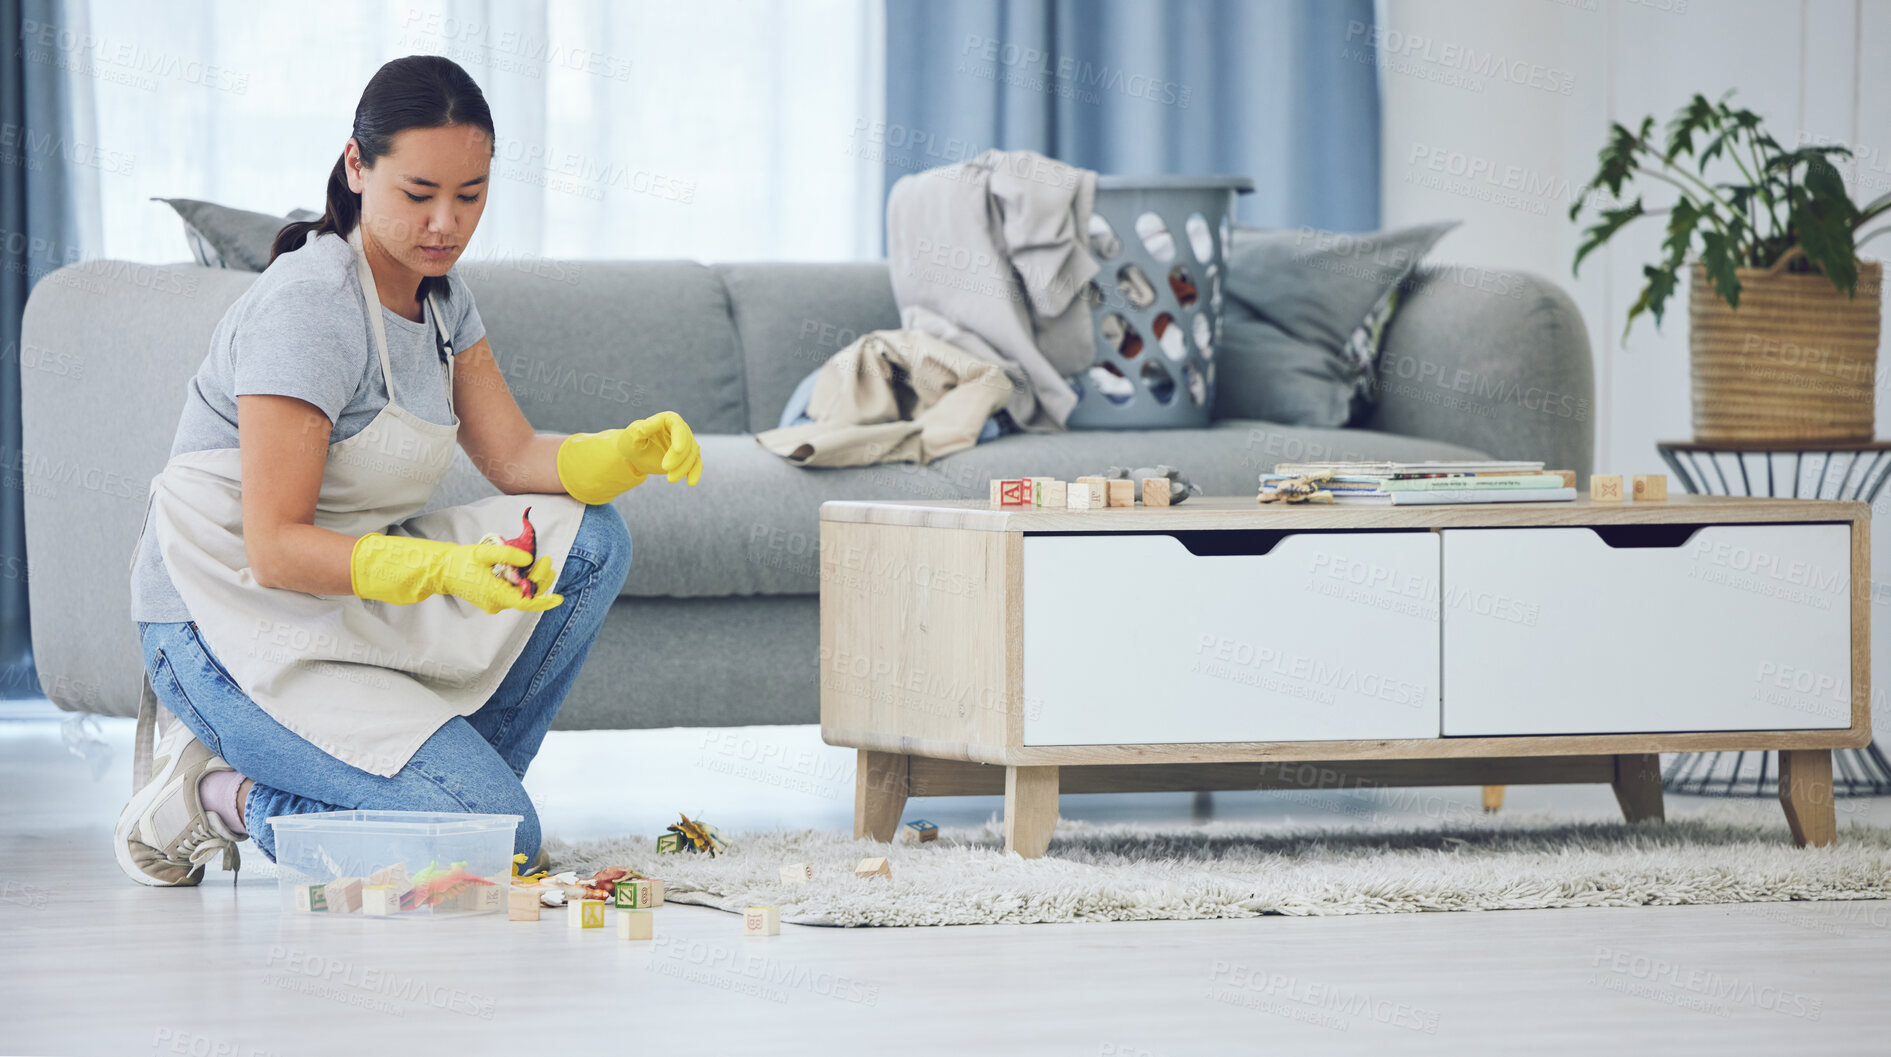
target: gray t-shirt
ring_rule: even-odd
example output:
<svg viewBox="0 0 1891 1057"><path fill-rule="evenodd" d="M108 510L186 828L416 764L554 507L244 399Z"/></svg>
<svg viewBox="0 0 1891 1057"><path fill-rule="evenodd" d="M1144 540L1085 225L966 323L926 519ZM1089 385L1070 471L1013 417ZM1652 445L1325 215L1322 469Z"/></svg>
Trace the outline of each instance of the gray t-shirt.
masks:
<svg viewBox="0 0 1891 1057"><path fill-rule="evenodd" d="M351 247L341 236L325 232L275 260L227 310L212 336L208 354L190 383L170 454L239 446L237 395L278 394L304 399L322 410L332 422L331 445L358 433L389 403ZM439 361L430 306L423 303L423 322L410 321L381 305L395 387L401 406L430 422L450 424L445 366ZM163 563L154 530L147 522L132 572L130 612L134 621L171 622L192 620ZM455 270L448 270L443 311L456 355L480 341L485 332L471 293Z"/></svg>

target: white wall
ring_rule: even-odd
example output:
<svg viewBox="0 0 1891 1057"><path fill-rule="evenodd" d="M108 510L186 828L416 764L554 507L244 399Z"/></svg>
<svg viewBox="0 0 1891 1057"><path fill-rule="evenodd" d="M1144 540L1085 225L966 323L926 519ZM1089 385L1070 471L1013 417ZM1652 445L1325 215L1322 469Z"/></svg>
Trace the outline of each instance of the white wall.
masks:
<svg viewBox="0 0 1891 1057"><path fill-rule="evenodd" d="M1663 232L1659 219L1642 219L1585 262L1579 279L1570 273L1580 229L1566 217L1573 195L1592 175L1611 120L1634 126L1651 113L1660 128L1695 91L1714 99L1734 87L1733 103L1756 111L1780 142L1839 142L1858 151L1847 178L1859 203L1891 191L1891 67L1891 4L1883 0L1381 0L1377 41L1382 49L1384 225L1390 227L1443 218L1462 218L1466 224L1441 241L1433 258L1444 262L1525 269L1549 277L1571 292L1586 321L1596 358L1598 473L1667 472L1653 448L1656 441L1691 437L1685 282L1658 330L1646 316L1622 339L1626 310L1642 289L1641 265L1654 262ZM1874 590L1874 655L1885 656L1891 634L1891 587ZM1891 582L1891 529L1874 532L1873 582ZM1879 436L1886 436L1888 402L1884 384L1878 391ZM1891 249L1890 235L1864 248L1865 255L1882 259ZM1891 370L1891 341L1879 351L1879 379ZM1891 515L1891 486L1873 514ZM1513 71L1517 84L1488 73L1500 67ZM1879 705L1880 728L1891 711Z"/></svg>

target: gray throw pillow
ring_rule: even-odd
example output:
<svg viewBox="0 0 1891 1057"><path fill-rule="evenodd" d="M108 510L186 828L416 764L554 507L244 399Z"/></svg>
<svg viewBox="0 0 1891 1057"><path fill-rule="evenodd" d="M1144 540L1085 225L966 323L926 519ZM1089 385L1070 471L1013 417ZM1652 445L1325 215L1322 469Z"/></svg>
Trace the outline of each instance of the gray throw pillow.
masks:
<svg viewBox="0 0 1891 1057"><path fill-rule="evenodd" d="M271 246L278 232L289 222L318 219L322 214L299 208L284 217L233 208L198 200L155 198L170 205L182 218L194 261L204 266L262 272L269 263Z"/></svg>
<svg viewBox="0 0 1891 1057"><path fill-rule="evenodd" d="M1353 235L1310 229L1266 229L1235 225L1230 235L1221 340L1216 347L1216 418L1256 418L1288 425L1339 427L1363 420L1376 400L1380 336L1397 307L1401 287L1436 241L1461 221L1442 221L1396 230Z"/></svg>

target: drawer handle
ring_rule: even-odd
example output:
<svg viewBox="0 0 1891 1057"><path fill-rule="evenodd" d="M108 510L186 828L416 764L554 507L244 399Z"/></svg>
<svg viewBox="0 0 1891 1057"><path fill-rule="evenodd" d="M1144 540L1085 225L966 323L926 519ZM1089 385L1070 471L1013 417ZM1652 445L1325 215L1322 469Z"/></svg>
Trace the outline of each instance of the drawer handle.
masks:
<svg viewBox="0 0 1891 1057"><path fill-rule="evenodd" d="M1300 536L1342 536L1357 535L1380 536L1399 534L1431 534L1431 529L1375 529L1366 530L1340 529L1302 529L1280 530L1242 529L1218 530L1133 530L1109 533L1111 537L1158 536L1173 538L1196 557L1255 556L1269 555L1285 538ZM1099 537L1100 533L1083 531L1028 531L1023 534L1028 537Z"/></svg>
<svg viewBox="0 0 1891 1057"><path fill-rule="evenodd" d="M1685 546L1694 535L1707 526L1703 524L1636 524L1634 525L1590 526L1590 530L1608 546L1617 549L1654 548L1673 549Z"/></svg>

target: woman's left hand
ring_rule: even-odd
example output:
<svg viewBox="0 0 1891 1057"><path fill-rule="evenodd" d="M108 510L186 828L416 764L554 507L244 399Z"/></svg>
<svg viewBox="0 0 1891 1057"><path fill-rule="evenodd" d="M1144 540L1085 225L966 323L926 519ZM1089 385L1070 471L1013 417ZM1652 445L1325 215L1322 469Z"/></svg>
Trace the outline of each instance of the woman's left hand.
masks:
<svg viewBox="0 0 1891 1057"><path fill-rule="evenodd" d="M630 424L617 437L617 449L632 469L643 475L664 474L671 483L686 479L692 487L698 482L702 471L700 449L688 424L675 412L665 411Z"/></svg>
<svg viewBox="0 0 1891 1057"><path fill-rule="evenodd" d="M642 483L649 474L664 474L670 482L685 480L693 487L701 477L702 465L700 449L689 426L676 412L667 411L635 421L620 429L570 435L559 446L556 461L558 477L568 493L588 504L601 504Z"/></svg>

